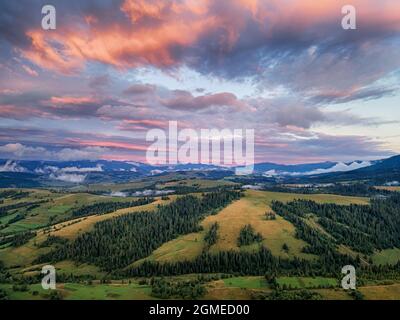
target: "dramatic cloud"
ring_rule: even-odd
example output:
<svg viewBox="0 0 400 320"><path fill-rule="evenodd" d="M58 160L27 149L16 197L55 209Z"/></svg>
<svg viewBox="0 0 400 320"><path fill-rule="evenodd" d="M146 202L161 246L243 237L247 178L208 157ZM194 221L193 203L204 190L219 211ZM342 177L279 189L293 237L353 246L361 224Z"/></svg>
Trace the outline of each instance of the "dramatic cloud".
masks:
<svg viewBox="0 0 400 320"><path fill-rule="evenodd" d="M126 0L113 3L105 1L103 5L95 7L89 2L84 8L73 1L69 10L65 5L59 4L63 11L71 12L70 25L64 22L55 32L47 33L33 25L23 24L18 38L24 38L17 47L22 57L43 68L67 74L75 73L84 68L87 62L99 62L123 69L150 66L167 69L186 65L203 73L233 77L250 76L265 80L271 84L284 84L295 90L324 90L334 88L362 87L370 84L399 66L397 37L400 30L400 6L391 0L378 1L364 0L351 1L357 11L358 29L348 31L341 29L342 9L345 1L327 0L320 4L310 0L295 0L288 2L273 0L264 1L258 0L184 0ZM382 53L382 48L387 59L377 59ZM7 32L10 25L4 32L7 40L11 38ZM7 5L8 9L20 12L11 5ZM32 4L27 6L32 9L37 6ZM109 19L102 19L111 12ZM352 74L350 84L348 75ZM326 81L321 82L322 75Z"/></svg>
<svg viewBox="0 0 400 320"><path fill-rule="evenodd" d="M400 71L400 3L392 0L351 0L357 12L357 30L343 30L341 7L349 2L343 0L202 0L53 0L58 16L56 30L46 31L41 28L41 0L2 1L0 10L0 159L50 159L54 160L97 159L143 160L148 145L145 140L146 131L155 128L168 129L168 121L178 121L180 128L246 128L255 129L257 161L301 162L305 161L371 159L399 152L400 147L390 133L398 128L400 114L395 107L398 103ZM338 128L344 127L343 133L334 135Z"/></svg>
<svg viewBox="0 0 400 320"><path fill-rule="evenodd" d="M83 96L77 96L67 95L63 96L49 95L44 92L33 92L29 93L11 92L0 93L0 118L28 119L33 117L54 118L86 118L96 116L98 110L105 105L118 105L122 102L114 98L96 97L91 95ZM124 104L129 105L129 102L123 102Z"/></svg>

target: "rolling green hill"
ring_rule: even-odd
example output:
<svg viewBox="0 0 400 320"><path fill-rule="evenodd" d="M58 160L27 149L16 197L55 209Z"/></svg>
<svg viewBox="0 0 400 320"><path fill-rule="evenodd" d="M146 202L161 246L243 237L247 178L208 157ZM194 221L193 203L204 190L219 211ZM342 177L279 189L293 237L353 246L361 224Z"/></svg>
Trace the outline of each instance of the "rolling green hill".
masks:
<svg viewBox="0 0 400 320"><path fill-rule="evenodd" d="M151 203L136 203L136 197L117 197L81 192L39 189L0 189L0 290L12 299L48 299L53 298L39 286L41 266L52 263L57 269L58 282L57 297L65 299L148 299L152 298L267 299L352 299L356 297L340 288L341 267L347 264L356 265L360 293L366 298L377 299L380 291L383 298L399 299L400 275L400 246L396 239L400 207L399 194L395 191L386 199L373 199L331 194L298 194L251 190L242 191L231 189L237 185L221 180L159 180L159 188L190 187L191 193L155 197ZM238 237L245 226L250 226L259 239L239 246ZM114 211L102 210L106 203L119 203ZM85 210L85 216L74 216L76 210ZM123 190L127 185L114 185L113 190ZM214 232L213 241L207 234Z"/></svg>

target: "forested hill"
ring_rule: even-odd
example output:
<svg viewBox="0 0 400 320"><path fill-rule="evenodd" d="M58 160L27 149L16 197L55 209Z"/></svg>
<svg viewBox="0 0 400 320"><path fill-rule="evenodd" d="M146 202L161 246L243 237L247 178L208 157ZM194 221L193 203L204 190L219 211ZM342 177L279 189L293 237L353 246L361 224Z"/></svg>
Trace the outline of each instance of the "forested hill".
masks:
<svg viewBox="0 0 400 320"><path fill-rule="evenodd" d="M371 254L376 250L389 249L395 247L400 247L400 194L395 193L386 199L372 199L370 205L354 205L346 206L334 204L319 204L313 201L305 200L296 200L285 204L281 202L275 201L272 207L277 214L286 218L296 225L298 237L313 244L308 251L317 254L323 253L318 249L320 241L317 239L311 239L307 232L303 219L310 215L316 216L318 223L334 238L330 240L334 245L341 244L348 246L356 251L366 254Z"/></svg>
<svg viewBox="0 0 400 320"><path fill-rule="evenodd" d="M216 213L232 201L240 198L240 192L226 190L218 192L204 194L200 197L189 195L179 198L170 204L161 206L154 213L144 212L130 214L107 220L96 224L93 231L81 235L74 241L38 259L38 263L68 259L95 264L108 271L124 267L131 263L148 256L151 252L166 242L179 236L200 230L199 221L207 215Z"/></svg>

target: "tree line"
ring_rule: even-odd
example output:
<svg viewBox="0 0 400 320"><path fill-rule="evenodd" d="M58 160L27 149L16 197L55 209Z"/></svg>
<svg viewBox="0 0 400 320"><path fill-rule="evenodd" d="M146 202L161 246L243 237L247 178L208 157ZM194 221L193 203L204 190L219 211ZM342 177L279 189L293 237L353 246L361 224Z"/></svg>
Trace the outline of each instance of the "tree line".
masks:
<svg viewBox="0 0 400 320"><path fill-rule="evenodd" d="M95 215L93 214L100 215L110 213L120 209L144 205L154 202L154 198L145 197L134 201L122 202L101 202L88 205L75 209L71 213L72 217L80 217L90 215Z"/></svg>
<svg viewBox="0 0 400 320"><path fill-rule="evenodd" d="M316 194L320 193L329 194L334 194L346 196L368 197L385 196L389 196L393 194L393 192L388 190L378 189L371 185L363 183L356 183L348 184L334 183L334 184L322 186L318 185L318 184L305 187L289 187L282 185L274 185L266 186L263 190L274 192L292 193L294 192L300 194Z"/></svg>
<svg viewBox="0 0 400 320"><path fill-rule="evenodd" d="M288 259L273 256L271 252L266 247L261 246L259 250L252 252L228 251L220 251L216 253L210 253L205 251L193 260L188 260L175 262L161 263L154 261L144 261L140 265L132 266L123 270L116 271L115 275L123 277L129 276L130 277L169 276L198 273L226 273L240 275L264 275L268 274L272 275L301 276L322 276L337 277L344 265L351 264L360 268L360 263L348 256L337 253L328 253L319 259L315 260L308 260L296 258Z"/></svg>

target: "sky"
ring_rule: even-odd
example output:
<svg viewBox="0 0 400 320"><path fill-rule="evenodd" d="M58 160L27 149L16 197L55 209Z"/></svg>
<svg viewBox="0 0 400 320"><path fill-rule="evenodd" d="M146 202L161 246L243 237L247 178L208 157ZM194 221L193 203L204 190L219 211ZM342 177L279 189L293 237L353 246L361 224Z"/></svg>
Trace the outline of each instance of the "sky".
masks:
<svg viewBox="0 0 400 320"><path fill-rule="evenodd" d="M255 162L300 163L380 159L400 153L400 2L396 0L284 0L72 0L68 1L2 0L0 4L0 159L63 160L97 159L135 161L145 161L145 154L149 144L145 138L148 130L158 128L167 130L169 121L178 121L179 129L255 129ZM50 4L56 8L57 25L55 30L42 30L42 6ZM357 30L342 29L342 6L351 4L356 10Z"/></svg>

